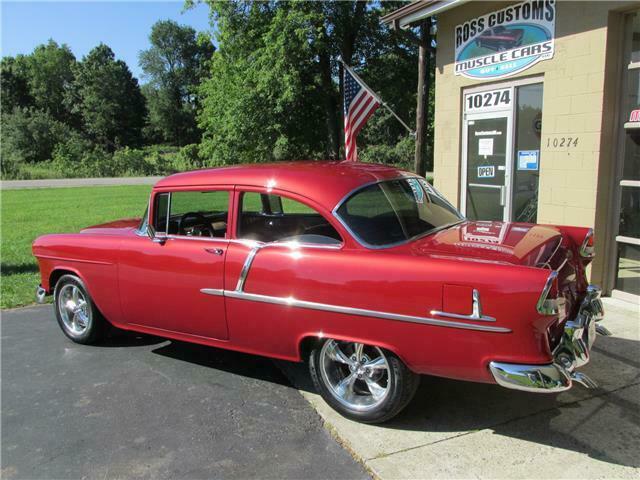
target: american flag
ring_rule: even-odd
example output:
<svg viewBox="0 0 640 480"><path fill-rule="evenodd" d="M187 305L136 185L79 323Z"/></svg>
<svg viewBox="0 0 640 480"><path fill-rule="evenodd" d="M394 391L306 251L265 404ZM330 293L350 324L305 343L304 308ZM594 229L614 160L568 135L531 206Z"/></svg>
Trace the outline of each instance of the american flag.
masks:
<svg viewBox="0 0 640 480"><path fill-rule="evenodd" d="M366 122L379 106L380 102L377 96L345 65L344 72L344 119L345 141L345 156L347 161L357 161L357 154L356 137Z"/></svg>

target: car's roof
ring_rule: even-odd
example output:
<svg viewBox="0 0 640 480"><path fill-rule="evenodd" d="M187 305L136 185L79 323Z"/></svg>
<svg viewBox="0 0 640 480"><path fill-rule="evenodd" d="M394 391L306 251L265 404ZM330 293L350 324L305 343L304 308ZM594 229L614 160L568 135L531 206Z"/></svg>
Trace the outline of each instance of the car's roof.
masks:
<svg viewBox="0 0 640 480"><path fill-rule="evenodd" d="M329 210L333 209L348 193L359 187L369 183L406 176L415 176L414 174L390 166L353 162L319 161L296 161L287 162L241 165L199 170L175 174L162 179L155 184L155 189L165 189L173 187L227 185L250 186L263 186L299 194L314 200Z"/></svg>

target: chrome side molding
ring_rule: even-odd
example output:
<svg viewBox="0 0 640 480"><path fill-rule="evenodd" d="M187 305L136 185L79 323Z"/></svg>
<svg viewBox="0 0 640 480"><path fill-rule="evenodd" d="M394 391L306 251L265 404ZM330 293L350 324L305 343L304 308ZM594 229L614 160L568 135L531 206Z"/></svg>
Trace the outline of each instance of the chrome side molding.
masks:
<svg viewBox="0 0 640 480"><path fill-rule="evenodd" d="M452 313L436 310L431 310L431 315L452 318L474 321L495 322L496 320L494 317L483 315L479 291L473 288L472 295L472 313L468 315Z"/></svg>
<svg viewBox="0 0 640 480"><path fill-rule="evenodd" d="M204 294L215 296L224 296L224 291L223 289L203 288L204 289L200 289L200 292Z"/></svg>
<svg viewBox="0 0 640 480"><path fill-rule="evenodd" d="M317 310L350 315L379 318L391 320L453 328L473 330L498 333L510 333L510 329L503 327L479 325L461 322L442 320L426 317L414 316L395 313L344 306L299 300L293 297L278 297L251 293L235 290L234 291L224 290L224 296L231 298L286 306L306 309Z"/></svg>
<svg viewBox="0 0 640 480"><path fill-rule="evenodd" d="M208 288L201 288L200 292L208 295L221 296L243 300L314 310L324 311L343 314L376 318L445 327L497 333L510 333L511 329L504 327L479 325L465 322L452 321L373 310L300 300L293 297L280 297L244 292L246 280L253 262L259 250L266 247L287 244L253 242L241 270L235 290L231 290ZM495 322L495 318L482 316L479 294L475 289L473 295L473 310L471 316L441 313L445 316L476 321L484 321Z"/></svg>

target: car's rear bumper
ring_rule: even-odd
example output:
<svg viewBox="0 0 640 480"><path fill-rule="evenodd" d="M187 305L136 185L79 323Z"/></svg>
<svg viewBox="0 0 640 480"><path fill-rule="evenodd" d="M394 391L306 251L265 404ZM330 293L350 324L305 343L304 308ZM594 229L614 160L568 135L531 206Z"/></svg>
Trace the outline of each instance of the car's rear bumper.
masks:
<svg viewBox="0 0 640 480"><path fill-rule="evenodd" d="M590 360L590 351L597 333L605 335L610 335L606 328L595 324L604 317L604 310L600 296L600 288L593 286L589 286L578 313L575 318L566 322L563 338L553 353L554 362L544 365L532 365L497 362L490 362L489 368L496 382L503 387L533 392L545 392L550 393L559 392L570 389L574 380L589 388L597 388L597 383L575 369L585 364Z"/></svg>

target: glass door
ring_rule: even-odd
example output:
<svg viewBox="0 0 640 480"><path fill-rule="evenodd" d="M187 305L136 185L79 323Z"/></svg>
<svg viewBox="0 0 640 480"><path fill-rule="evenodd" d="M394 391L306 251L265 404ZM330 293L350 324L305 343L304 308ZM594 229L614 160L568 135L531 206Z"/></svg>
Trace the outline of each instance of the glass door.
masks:
<svg viewBox="0 0 640 480"><path fill-rule="evenodd" d="M465 123L466 137L466 189L465 208L467 218L474 220L508 220L507 205L508 169L509 136L509 117L503 113L494 113L487 117L485 113L480 116L469 115Z"/></svg>
<svg viewBox="0 0 640 480"><path fill-rule="evenodd" d="M640 13L635 12L626 17L625 40L625 61L626 71L623 80L621 108L624 122L622 130L616 177L616 201L615 219L618 227L614 229L617 249L616 250L612 295L635 302L640 302Z"/></svg>

